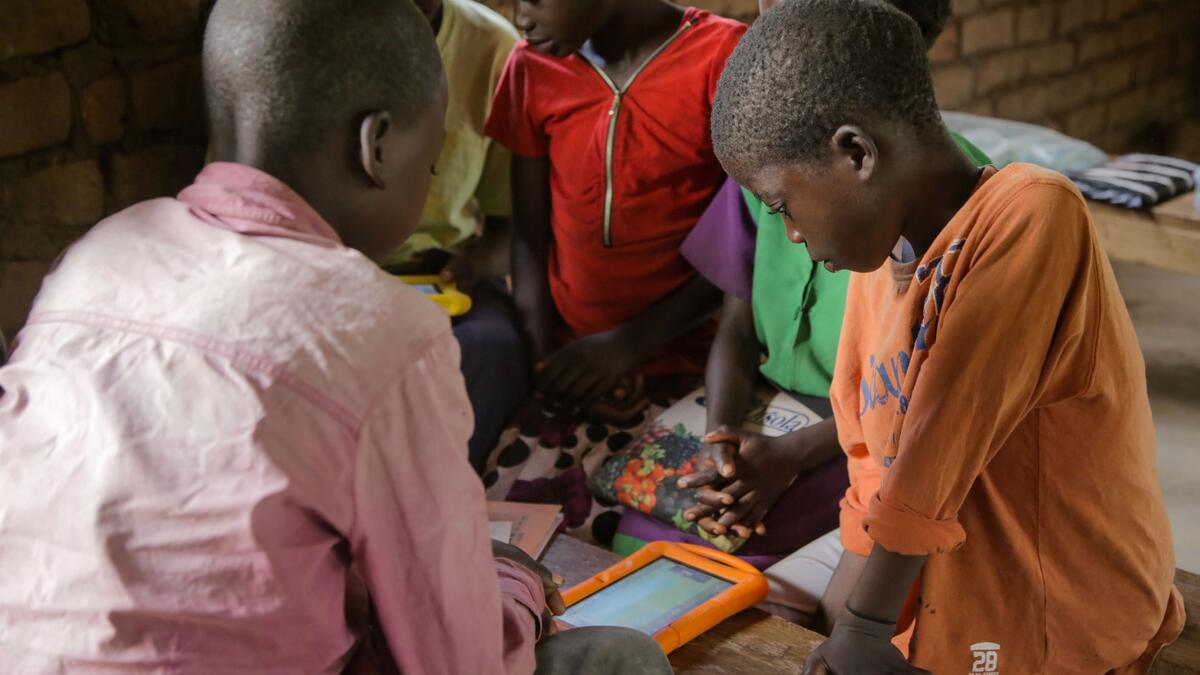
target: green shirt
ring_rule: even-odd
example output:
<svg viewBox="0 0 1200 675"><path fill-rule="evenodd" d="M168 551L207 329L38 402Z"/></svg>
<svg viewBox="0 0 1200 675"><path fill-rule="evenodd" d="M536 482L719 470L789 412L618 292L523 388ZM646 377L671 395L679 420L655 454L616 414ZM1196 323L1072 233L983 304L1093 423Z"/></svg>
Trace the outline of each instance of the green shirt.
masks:
<svg viewBox="0 0 1200 675"><path fill-rule="evenodd" d="M743 197L757 228L751 300L757 336L766 354L766 360L760 367L760 372L779 388L798 394L828 397L842 323L849 271L831 273L810 258L806 245L793 244L787 238L782 216L774 214L751 193L743 188ZM963 137L951 132L960 149L978 166L990 164L992 160Z"/></svg>

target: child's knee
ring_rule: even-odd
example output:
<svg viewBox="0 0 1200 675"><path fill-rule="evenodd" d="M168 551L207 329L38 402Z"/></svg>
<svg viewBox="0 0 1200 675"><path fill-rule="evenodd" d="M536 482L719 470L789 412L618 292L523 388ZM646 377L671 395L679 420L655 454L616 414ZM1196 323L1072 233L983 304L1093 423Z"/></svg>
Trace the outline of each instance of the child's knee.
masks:
<svg viewBox="0 0 1200 675"><path fill-rule="evenodd" d="M619 627L589 627L569 630L546 639L538 646L536 675L565 675L569 673L586 673L598 675L666 675L673 672L663 651L651 637L631 629Z"/></svg>
<svg viewBox="0 0 1200 675"><path fill-rule="evenodd" d="M490 316L486 320L464 321L455 326L453 332L459 343L462 356L462 370L466 379L485 374L499 377L505 380L521 380L529 367L526 363L526 346L516 323L504 315Z"/></svg>
<svg viewBox="0 0 1200 675"><path fill-rule="evenodd" d="M662 649L654 639L639 631L622 627L604 627L602 634L598 635L599 647L614 656L621 666L618 672L627 673L647 674L665 672L671 672L670 666Z"/></svg>

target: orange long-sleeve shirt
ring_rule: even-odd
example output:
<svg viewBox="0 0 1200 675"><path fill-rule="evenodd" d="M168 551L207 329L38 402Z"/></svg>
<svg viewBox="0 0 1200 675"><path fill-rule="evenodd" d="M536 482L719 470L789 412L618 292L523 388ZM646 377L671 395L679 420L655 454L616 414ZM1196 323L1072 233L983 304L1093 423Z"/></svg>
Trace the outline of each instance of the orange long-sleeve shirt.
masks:
<svg viewBox="0 0 1200 675"><path fill-rule="evenodd" d="M909 652L910 661L933 672L998 674L1144 672L1157 650L1177 636L1183 624L1182 602L1172 585L1174 562L1170 533L1155 468L1155 441L1140 349L1111 269L1100 249L1084 201L1068 180L1050 171L1018 163L998 172L987 168L976 191L920 260L852 277L832 393L841 442L849 456L852 483L843 502L842 534L846 549L866 555L875 541L896 553L930 555L924 569Z"/></svg>

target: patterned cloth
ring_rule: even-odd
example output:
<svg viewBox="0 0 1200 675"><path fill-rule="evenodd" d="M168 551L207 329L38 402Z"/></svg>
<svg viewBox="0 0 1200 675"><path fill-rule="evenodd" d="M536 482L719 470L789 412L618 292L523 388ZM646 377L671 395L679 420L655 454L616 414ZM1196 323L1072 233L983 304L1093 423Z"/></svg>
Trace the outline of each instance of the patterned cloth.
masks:
<svg viewBox="0 0 1200 675"><path fill-rule="evenodd" d="M1196 189L1196 176L1200 176L1200 165L1189 161L1156 155L1138 153L1120 156L1103 166L1084 170L1071 176L1074 183L1086 198L1132 209L1148 208L1182 193Z"/></svg>
<svg viewBox="0 0 1200 675"><path fill-rule="evenodd" d="M622 511L615 503L598 501L588 491L588 477L599 469L607 459L628 446L643 435L652 421L677 400L700 385L700 378L693 376L647 378L646 389L652 405L625 424L598 424L551 412L537 395L527 401L515 415L513 425L502 433L497 446L488 460L484 480L488 499L563 505L565 519L559 531L610 548Z"/></svg>

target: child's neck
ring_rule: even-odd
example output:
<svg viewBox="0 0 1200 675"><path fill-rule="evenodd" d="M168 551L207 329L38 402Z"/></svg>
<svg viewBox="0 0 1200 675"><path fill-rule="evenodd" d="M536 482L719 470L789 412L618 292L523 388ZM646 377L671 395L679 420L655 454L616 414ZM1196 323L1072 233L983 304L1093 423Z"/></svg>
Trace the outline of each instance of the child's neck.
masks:
<svg viewBox="0 0 1200 675"><path fill-rule="evenodd" d="M341 165L326 159L343 154L326 147L314 153L279 152L256 142L238 142L232 128L226 125L217 125L210 133L212 153L212 161L236 163L255 168L276 178L298 195L341 235L339 224L349 221L349 206L337 167ZM247 136L254 138L256 134L248 131Z"/></svg>
<svg viewBox="0 0 1200 675"><path fill-rule="evenodd" d="M683 15L682 9L663 0L617 0L610 17L591 37L592 49L605 61L605 70L612 75L628 74L634 70L677 30ZM623 84L624 77L613 77Z"/></svg>
<svg viewBox="0 0 1200 675"><path fill-rule="evenodd" d="M959 149L948 135L943 134L943 138L927 146L920 161L921 170L912 173L908 194L921 196L910 207L903 234L913 248L918 260L927 252L939 234L971 197L978 183L980 171Z"/></svg>

